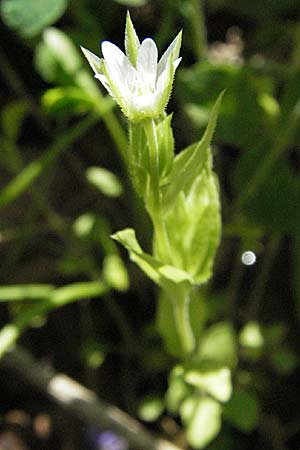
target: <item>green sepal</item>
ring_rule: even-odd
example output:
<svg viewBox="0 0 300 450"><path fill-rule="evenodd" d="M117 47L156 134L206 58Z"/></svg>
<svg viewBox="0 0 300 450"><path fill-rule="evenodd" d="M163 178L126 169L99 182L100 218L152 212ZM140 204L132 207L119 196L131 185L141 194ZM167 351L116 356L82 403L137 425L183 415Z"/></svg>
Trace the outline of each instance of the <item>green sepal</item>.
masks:
<svg viewBox="0 0 300 450"><path fill-rule="evenodd" d="M138 195L145 199L146 196L149 189L149 159L146 139L143 127L139 124L131 122L129 124L129 143L128 162L130 173L131 179L134 187Z"/></svg>
<svg viewBox="0 0 300 450"><path fill-rule="evenodd" d="M182 287L193 284L193 280L188 273L176 267L162 263L143 251L136 238L135 231L132 229L128 228L114 234L111 237L119 242L129 251L130 259L135 262L148 277L158 285L166 290L170 291L180 284Z"/></svg>
<svg viewBox="0 0 300 450"><path fill-rule="evenodd" d="M97 56L87 49L81 46L80 47L89 64L93 70L95 74L102 73L102 59Z"/></svg>
<svg viewBox="0 0 300 450"><path fill-rule="evenodd" d="M198 144L194 144L188 147L175 158L172 170L168 179L166 187L164 191L163 200L165 209L172 207L176 198L177 198L179 192L183 191L186 192L197 177L201 172L207 159L207 152L209 152L209 148L216 125L219 109L224 94L224 90L219 96L212 110L207 128L202 138Z"/></svg>
<svg viewBox="0 0 300 450"><path fill-rule="evenodd" d="M126 21L125 34L125 46L126 54L130 61L135 68L137 60L138 52L140 45L139 39L137 35L132 22L131 19L129 11L127 11Z"/></svg>
<svg viewBox="0 0 300 450"><path fill-rule="evenodd" d="M159 151L159 173L162 178L168 175L171 169L174 158L174 140L172 128L171 126L172 114L170 114L160 122L157 126L157 135Z"/></svg>

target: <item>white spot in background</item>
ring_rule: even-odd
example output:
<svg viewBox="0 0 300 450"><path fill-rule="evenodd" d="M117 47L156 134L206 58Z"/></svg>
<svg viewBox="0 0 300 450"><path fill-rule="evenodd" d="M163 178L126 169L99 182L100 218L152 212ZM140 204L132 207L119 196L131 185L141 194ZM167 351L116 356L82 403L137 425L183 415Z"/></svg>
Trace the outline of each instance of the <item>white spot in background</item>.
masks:
<svg viewBox="0 0 300 450"><path fill-rule="evenodd" d="M253 265L256 261L256 256L254 252L250 251L247 251L242 254L241 259L242 263L248 266Z"/></svg>

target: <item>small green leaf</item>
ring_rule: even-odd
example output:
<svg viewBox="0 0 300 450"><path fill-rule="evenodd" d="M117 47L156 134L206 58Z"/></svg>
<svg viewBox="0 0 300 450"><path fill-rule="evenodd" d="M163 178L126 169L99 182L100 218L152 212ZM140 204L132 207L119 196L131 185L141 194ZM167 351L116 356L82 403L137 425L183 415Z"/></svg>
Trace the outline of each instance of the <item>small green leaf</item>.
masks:
<svg viewBox="0 0 300 450"><path fill-rule="evenodd" d="M139 39L137 35L132 22L131 19L129 11L127 11L126 21L125 36L125 46L126 54L132 64L135 68L137 59L138 51L140 44ZM143 0L142 1L144 4Z"/></svg>
<svg viewBox="0 0 300 450"><path fill-rule="evenodd" d="M248 322L241 331L240 336L240 344L244 347L252 349L260 349L263 347L264 343L264 339L262 331L260 325L256 322Z"/></svg>
<svg viewBox="0 0 300 450"><path fill-rule="evenodd" d="M163 264L142 250L137 240L133 229L128 228L114 234L111 237L119 242L129 251L130 257L150 279L160 286L168 290L174 288L176 289L176 285L183 283L186 284L191 284L193 281L189 274L184 271L172 266Z"/></svg>
<svg viewBox="0 0 300 450"><path fill-rule="evenodd" d="M77 237L81 238L85 238L90 236L95 224L95 218L94 214L86 213L81 215L74 221L72 229Z"/></svg>
<svg viewBox="0 0 300 450"><path fill-rule="evenodd" d="M129 286L129 280L127 271L121 258L116 254L110 254L105 257L103 263L103 274L105 279L110 286L114 289L120 291L124 291L128 290Z"/></svg>
<svg viewBox="0 0 300 450"><path fill-rule="evenodd" d="M118 197L122 195L123 189L118 177L108 170L104 168L98 167L91 167L87 169L86 174L87 178L90 183L101 191L101 192L109 197Z"/></svg>
<svg viewBox="0 0 300 450"><path fill-rule="evenodd" d="M231 395L232 391L231 377L230 370L226 367L217 367L211 364L203 366L203 365L196 366L186 369L184 377L185 381L198 389L203 392L209 394L219 401L224 402L228 401Z"/></svg>
<svg viewBox="0 0 300 450"><path fill-rule="evenodd" d="M1 15L4 23L8 26L14 29L24 37L31 37L35 36L39 33L46 27L57 21L64 13L69 3L69 0L47 0L47 2L34 0L2 0L1 5Z"/></svg>
<svg viewBox="0 0 300 450"><path fill-rule="evenodd" d="M193 395L187 398L183 403L180 410L180 413L187 428L187 440L191 446L197 449L205 448L216 436L219 432L221 428L221 408L220 404L211 398L205 397L198 397Z"/></svg>
<svg viewBox="0 0 300 450"><path fill-rule="evenodd" d="M184 370L182 366L176 366L171 370L169 378L169 386L165 398L166 406L168 410L171 414L177 414L184 399L191 394L191 388L185 383L183 375L184 375Z"/></svg>
<svg viewBox="0 0 300 450"><path fill-rule="evenodd" d="M214 325L207 329L200 341L198 350L197 359L202 360L211 360L230 367L235 367L237 363L237 338L231 324L226 322L222 322Z"/></svg>

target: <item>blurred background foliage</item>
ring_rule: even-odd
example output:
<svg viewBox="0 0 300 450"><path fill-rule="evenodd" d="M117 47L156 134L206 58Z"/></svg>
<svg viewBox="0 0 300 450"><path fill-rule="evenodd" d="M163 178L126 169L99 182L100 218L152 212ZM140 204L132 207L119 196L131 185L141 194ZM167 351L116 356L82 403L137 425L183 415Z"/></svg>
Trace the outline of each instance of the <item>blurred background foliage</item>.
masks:
<svg viewBox="0 0 300 450"><path fill-rule="evenodd" d="M299 373L300 283L300 0L164 0L46 0L1 0L0 57L1 100L0 280L1 354L17 339L34 353L75 377L103 397L144 421L148 427L184 447L230 450L261 448L268 450L296 449L300 444ZM108 236L113 232L128 226L134 226L144 247L149 249L151 232L148 220L134 195L123 165L123 156L127 146L126 121L95 80L79 49L80 44L99 54L99 41L106 39L122 46L126 8L129 8L140 37L153 36L161 52L180 29L184 31L181 62L168 111L174 111L173 121L177 152L200 137L206 127L212 106L221 91L226 89L214 138L214 166L220 180L223 214L223 236L212 281L200 291L201 300L191 304L193 326L200 341L199 354L229 367L233 374L233 392L229 401L221 403L228 385L226 374L215 367L212 378L199 377L193 368L184 374L176 362L177 341L167 303L162 300L156 318L155 289ZM55 436L45 442L41 437L23 439L24 448L112 449L129 447L124 441L115 442L89 430L76 430L68 423L63 432L57 420ZM12 408L24 409L32 418L43 406L54 418L53 408L32 396L28 398L25 388L1 378L1 417ZM256 265L243 265L240 256L249 249L256 254ZM199 386L211 395L204 401L194 393Z"/></svg>

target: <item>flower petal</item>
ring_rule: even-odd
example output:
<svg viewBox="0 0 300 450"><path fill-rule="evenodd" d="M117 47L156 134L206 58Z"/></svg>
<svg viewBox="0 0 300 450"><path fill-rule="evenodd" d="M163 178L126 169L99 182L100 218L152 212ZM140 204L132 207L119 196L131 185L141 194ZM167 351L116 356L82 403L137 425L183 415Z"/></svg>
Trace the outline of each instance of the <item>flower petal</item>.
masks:
<svg viewBox="0 0 300 450"><path fill-rule="evenodd" d="M114 97L114 95L111 90L110 87L109 82L106 77L105 75L101 74L96 74L95 77L96 78L99 80L106 89L111 96Z"/></svg>
<svg viewBox="0 0 300 450"><path fill-rule="evenodd" d="M104 41L101 46L103 55L105 60L106 66L112 78L121 86L122 86L132 71L132 66L129 61L125 54L115 45L108 41Z"/></svg>
<svg viewBox="0 0 300 450"><path fill-rule="evenodd" d="M155 42L151 39L147 37L142 43L138 51L137 64L137 71L141 76L143 81L149 89L153 92L155 88L157 68L157 63L158 53L157 48Z"/></svg>

